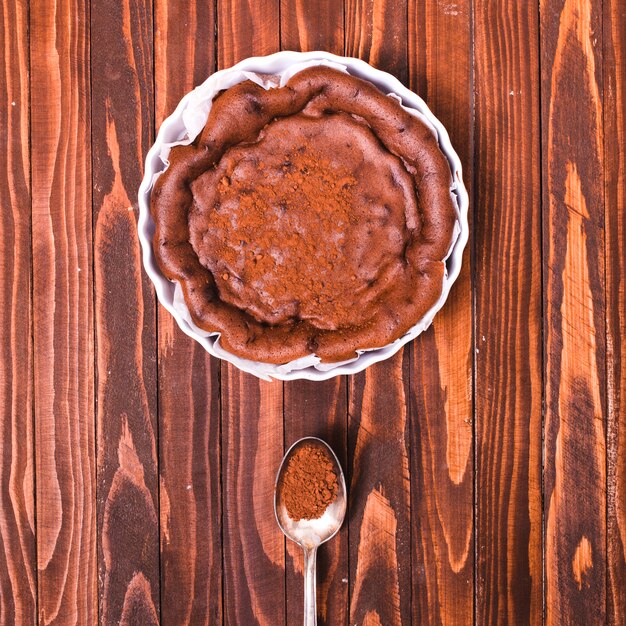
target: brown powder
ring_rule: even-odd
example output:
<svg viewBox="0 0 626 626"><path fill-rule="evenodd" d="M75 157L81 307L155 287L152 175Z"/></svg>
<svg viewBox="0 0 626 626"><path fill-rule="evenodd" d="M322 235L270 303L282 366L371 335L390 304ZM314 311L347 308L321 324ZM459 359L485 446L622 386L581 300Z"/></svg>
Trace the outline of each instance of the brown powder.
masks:
<svg viewBox="0 0 626 626"><path fill-rule="evenodd" d="M290 518L295 521L303 519L316 519L322 516L329 505L336 499L338 491L338 481L333 463L328 453L322 446L308 443L298 448L289 459L281 486L281 496Z"/></svg>
<svg viewBox="0 0 626 626"><path fill-rule="evenodd" d="M211 184L216 176L210 176L202 193L210 194L209 207L198 207L192 219L205 238L194 241L202 260L216 277L222 299L237 305L241 288L253 286L257 293L263 293L265 316L259 314L259 319L272 323L277 321L270 316L288 303L313 301L317 317L326 310L345 325L352 322L355 312L337 296L336 269L345 265L345 231L355 225L357 218L353 193L357 181L347 168L340 168L322 155L309 148L302 154L295 149L257 164L238 156L213 188ZM226 269L237 278L226 285L219 280ZM306 312L292 307L286 317L295 317ZM260 176L251 184L255 169L264 172L265 179ZM201 224L210 224L211 232L205 235ZM194 187L198 193L202 185L203 180Z"/></svg>

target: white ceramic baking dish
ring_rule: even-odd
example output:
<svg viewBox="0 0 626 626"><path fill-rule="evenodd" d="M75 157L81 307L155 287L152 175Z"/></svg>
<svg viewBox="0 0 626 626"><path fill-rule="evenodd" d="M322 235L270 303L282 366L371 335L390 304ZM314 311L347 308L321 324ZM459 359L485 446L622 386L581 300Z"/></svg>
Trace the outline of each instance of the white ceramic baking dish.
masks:
<svg viewBox="0 0 626 626"><path fill-rule="evenodd" d="M183 332L196 340L212 355L230 362L242 370L267 380L275 379L288 380L300 379L323 380L337 375L357 373L373 363L389 358L428 327L447 299L450 289L460 272L463 252L468 240L468 195L462 179L462 166L444 127L435 117L421 98L407 88L395 77L372 67L364 61L323 52L300 53L286 51L263 57L251 57L230 68L217 72L182 99L174 112L162 124L155 142L147 155L144 178L139 190L139 211L138 234L142 246L144 267L154 285L160 302L173 315ZM455 238L446 261L446 271L441 297L421 320L404 335L392 343L382 347L361 351L355 359L340 363L323 364L314 354L283 365L270 364L245 360L224 350L219 343L219 334L206 332L194 325L182 297L180 286L166 278L160 271L155 259L152 243L155 227L150 211L150 195L155 179L168 167L167 156L172 145L190 143L199 134L206 122L214 94L247 79L255 80L268 88L284 83L294 74L309 66L322 64L332 66L369 81L386 93L399 98L404 107L428 123L437 137L441 149L448 159L453 178L451 191L456 200L458 212L458 225Z"/></svg>

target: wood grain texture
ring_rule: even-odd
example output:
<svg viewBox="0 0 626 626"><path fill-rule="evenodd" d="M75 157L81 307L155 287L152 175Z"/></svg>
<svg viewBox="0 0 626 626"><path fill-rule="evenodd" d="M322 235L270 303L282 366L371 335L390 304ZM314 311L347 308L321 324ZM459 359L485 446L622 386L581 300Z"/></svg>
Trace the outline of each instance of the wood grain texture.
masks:
<svg viewBox="0 0 626 626"><path fill-rule="evenodd" d="M542 620L541 405L542 396L541 305L541 215L540 175L538 9L535 3L495 3L485 0L474 1L475 64L474 75L476 132L474 225L475 241L475 368L476 472L476 624L540 624Z"/></svg>
<svg viewBox="0 0 626 626"><path fill-rule="evenodd" d="M345 49L347 55L363 59L375 67L390 73L406 84L408 79L407 46L408 27L407 22L407 0L344 0L345 12Z"/></svg>
<svg viewBox="0 0 626 626"><path fill-rule="evenodd" d="M161 529L161 614L163 623L173 625L196 624L218 624L222 622L222 589L219 361L211 358L201 346L182 332L169 312L159 308L159 434ZM206 79L214 69L214 39L215 19L213 1L177 2L157 0L155 4L155 87L157 125L172 112L182 96Z"/></svg>
<svg viewBox="0 0 626 626"><path fill-rule="evenodd" d="M285 622L285 540L275 520L273 509L273 494L275 475L282 458L284 441L283 418L283 385L279 382L266 383L240 371L232 365L221 362L222 439L222 479L224 602L224 620L226 624L257 624L271 626ZM279 1L263 0L253 3L246 0L218 0L218 69L229 66L248 56L272 53L279 49Z"/></svg>
<svg viewBox="0 0 626 626"><path fill-rule="evenodd" d="M411 364L411 461L412 523L413 621L417 623L466 625L472 622L474 589L473 502L473 334L470 241L464 255L462 271L450 294L446 305L436 318L432 326L414 342ZM463 164L463 177L471 198L473 165L473 110L471 8L469 0L449 4L425 0L410 0L408 30L410 86L421 95L446 128Z"/></svg>
<svg viewBox="0 0 626 626"><path fill-rule="evenodd" d="M0 60L3 70L0 74L0 139L4 148L5 159L0 171L0 327L3 331L0 341L0 623L32 624L36 622L36 601L37 593L35 543L34 438L32 413L31 268L30 240L31 236L30 154L29 147L29 84L28 79L29 51L27 2L12 1L0 6Z"/></svg>
<svg viewBox="0 0 626 626"><path fill-rule="evenodd" d="M275 476L283 455L283 401L281 384L259 381L231 366L222 368L222 459L223 517L224 617L225 624L258 624L262 626L274 626L285 622L285 547L284 538L275 520L273 502Z"/></svg>
<svg viewBox="0 0 626 626"><path fill-rule="evenodd" d="M164 314L159 317L160 402L161 540L161 580L162 622L168 624L217 624L222 622L222 582L220 452L220 407L218 378L219 364L208 356L200 345L189 345L189 340L178 328L173 318L168 320Z"/></svg>
<svg viewBox="0 0 626 626"><path fill-rule="evenodd" d="M349 502L348 518L349 532L349 547L350 623L390 626L409 623L411 612L411 563L410 492L407 408L409 363L407 351L403 350L388 360L373 366L349 379L348 466Z"/></svg>
<svg viewBox="0 0 626 626"><path fill-rule="evenodd" d="M344 54L344 3L336 0L318 0L314 2L310 0L281 0L281 10L280 14L281 26L281 49L286 50L306 51L323 50L340 55Z"/></svg>
<svg viewBox="0 0 626 626"><path fill-rule="evenodd" d="M154 64L156 115L157 128L161 126L162 121L173 112L182 97L196 86L205 81L216 68L215 30L216 26L215 5L214 0L154 0Z"/></svg>
<svg viewBox="0 0 626 626"><path fill-rule="evenodd" d="M273 517L273 484L284 448L303 435L319 435L332 444L346 469L351 502L345 527L319 554L318 603L320 624L625 624L626 615L626 0L537 0L530 2L407 0L90 0L7 0L1 7L0 131L6 161L0 171L0 467L0 624L290 624L302 621L301 557L296 545L286 544ZM352 378L267 384L213 359L181 332L168 312L157 316L153 291L142 268L136 232L136 196L153 131L186 92L217 68L280 49L345 51L392 73L422 95L447 128L464 165L472 200L472 234L461 276L432 327L402 353Z"/></svg>
<svg viewBox="0 0 626 626"><path fill-rule="evenodd" d="M604 5L603 28L603 62L605 208L606 301L607 335L607 449L608 465L607 488L608 510L607 528L608 564L608 622L614 626L626 623L626 115L626 0L605 0Z"/></svg>
<svg viewBox="0 0 626 626"><path fill-rule="evenodd" d="M36 457L36 517L39 623L44 624L96 623L97 619L96 517L95 512L94 368L92 281L92 244L91 201L89 21L84 3L71 0L61 0L52 6L43 0L34 0L30 5L31 110L32 182L34 385Z"/></svg>
<svg viewBox="0 0 626 626"><path fill-rule="evenodd" d="M584 623L588 625L606 623L606 537L605 364L603 131L602 126L602 51L596 35L601 32L600 2L544 0L541 5L542 87L543 98L544 246L546 393L544 502L545 508L546 624Z"/></svg>
<svg viewBox="0 0 626 626"><path fill-rule="evenodd" d="M279 40L280 24L280 0L216 0L218 11L218 48L217 53L219 69L228 68L246 57L266 55L278 51L280 44Z"/></svg>
<svg viewBox="0 0 626 626"><path fill-rule="evenodd" d="M97 484L99 581L99 616L102 623L157 624L160 610L159 567L159 514L156 415L156 340L154 294L150 283L142 269L140 249L136 234L137 192L141 179L143 160L153 138L152 32L152 5L150 1L132 0L122 3L111 0L93 0L91 7L92 69L94 78L92 96L92 120L95 242L94 249L97 359L97 443L98 447Z"/></svg>

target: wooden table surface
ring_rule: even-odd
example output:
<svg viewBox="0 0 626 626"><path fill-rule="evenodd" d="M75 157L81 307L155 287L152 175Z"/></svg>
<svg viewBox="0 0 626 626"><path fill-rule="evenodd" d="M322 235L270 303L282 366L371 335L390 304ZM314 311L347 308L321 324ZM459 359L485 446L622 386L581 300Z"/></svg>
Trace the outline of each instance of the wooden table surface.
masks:
<svg viewBox="0 0 626 626"><path fill-rule="evenodd" d="M171 0L4 0L1 5L0 137L4 155L0 179L0 624L15 624L300 624L303 561L297 547L285 541L273 518L273 480L284 449L299 436L318 435L331 442L346 470L350 493L348 521L319 557L318 606L320 623L394 626L398 624L626 624L626 0ZM145 156L157 128L184 94L218 68L281 49L324 50L355 56L392 73L422 96L448 129L464 165L471 201L471 236L461 276L433 326L397 356L358 375L322 382L264 383L210 357L159 306L142 266L136 231L137 195Z"/></svg>

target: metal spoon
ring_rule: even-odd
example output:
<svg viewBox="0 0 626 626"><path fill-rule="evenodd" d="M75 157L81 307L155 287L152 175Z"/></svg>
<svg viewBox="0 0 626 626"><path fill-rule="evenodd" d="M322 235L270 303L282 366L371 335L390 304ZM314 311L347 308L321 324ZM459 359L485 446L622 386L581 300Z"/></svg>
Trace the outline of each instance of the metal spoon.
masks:
<svg viewBox="0 0 626 626"><path fill-rule="evenodd" d="M317 622L316 599L316 560L317 548L336 534L342 525L345 516L347 504L345 479L342 469L336 456L330 447L323 440L313 437L306 437L295 442L289 449L285 455L278 471L275 486L274 510L278 524L283 532L287 537L301 546L304 552L304 626L316 626ZM282 501L281 486L283 473L286 469L288 460L298 448L307 443L323 446L328 452L338 478L338 491L336 499L329 505L321 518L310 520L302 519L294 522L289 516L287 510Z"/></svg>

